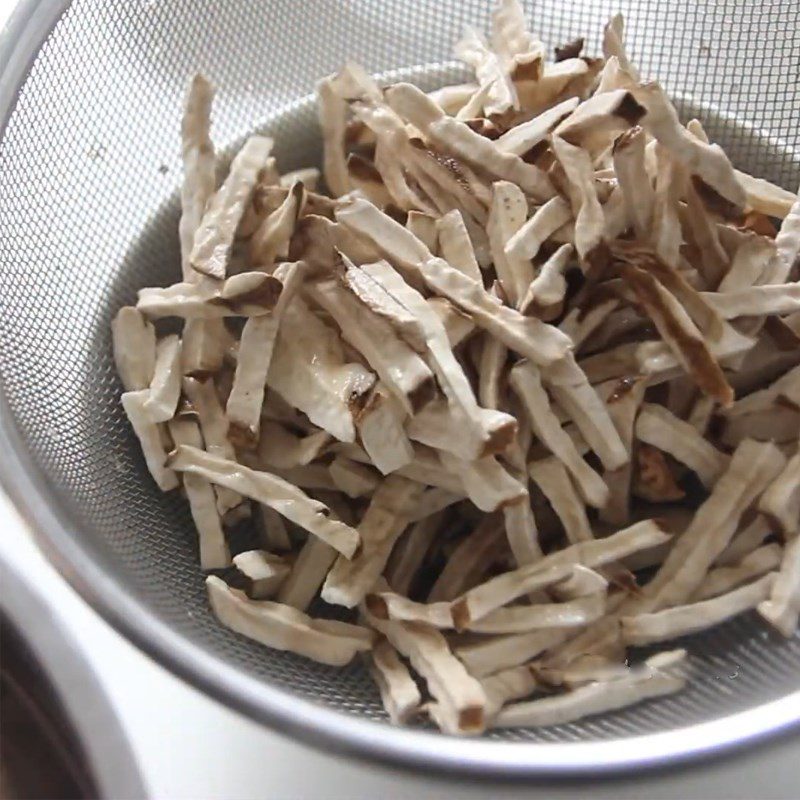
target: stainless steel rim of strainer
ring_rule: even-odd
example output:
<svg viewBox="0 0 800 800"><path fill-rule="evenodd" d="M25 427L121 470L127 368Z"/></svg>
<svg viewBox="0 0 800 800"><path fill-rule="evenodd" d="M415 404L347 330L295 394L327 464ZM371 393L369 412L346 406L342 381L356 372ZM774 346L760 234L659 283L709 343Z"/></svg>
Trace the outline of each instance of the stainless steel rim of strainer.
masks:
<svg viewBox="0 0 800 800"><path fill-rule="evenodd" d="M168 669L231 708L305 743L354 757L451 774L466 773L488 777L578 776L592 774L630 772L646 767L663 767L674 762L721 754L730 749L794 730L800 723L800 692L723 718L677 730L616 741L549 744L460 740L420 731L393 728L334 711L269 686L205 651L161 621L146 605L106 573L98 559L81 545L75 523L45 476L34 463L11 414L4 395L0 394L0 482L22 513L41 546L75 588L113 627ZM69 0L23 0L0 37L0 134L11 115L17 94L42 43L69 5Z"/></svg>

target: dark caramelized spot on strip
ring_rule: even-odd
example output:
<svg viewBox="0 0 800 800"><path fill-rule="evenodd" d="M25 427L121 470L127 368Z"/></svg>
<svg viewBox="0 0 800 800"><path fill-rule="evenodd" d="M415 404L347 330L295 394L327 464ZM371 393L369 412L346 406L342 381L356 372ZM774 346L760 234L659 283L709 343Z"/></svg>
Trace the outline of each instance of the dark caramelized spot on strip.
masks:
<svg viewBox="0 0 800 800"><path fill-rule="evenodd" d="M632 125L638 123L646 113L646 109L642 105L638 103L630 92L626 92L615 112L615 116L619 117Z"/></svg>
<svg viewBox="0 0 800 800"><path fill-rule="evenodd" d="M641 132L641 127L635 124L634 126L625 131L615 138L611 152L616 153L628 146L633 138L637 137Z"/></svg>
<svg viewBox="0 0 800 800"><path fill-rule="evenodd" d="M637 298L654 322L663 326L668 337L674 341L686 363L687 369L703 392L716 400L724 407L730 406L734 399L734 393L721 368L712 355L702 338L685 329L673 315L660 293L657 279L649 272L627 263L620 263L619 268L621 276L633 290Z"/></svg>
<svg viewBox="0 0 800 800"><path fill-rule="evenodd" d="M543 72L543 58L536 57L531 60L517 64L511 74L512 81L537 81L541 79Z"/></svg>
<svg viewBox="0 0 800 800"><path fill-rule="evenodd" d="M458 631L463 631L468 627L471 621L471 616L469 611L468 602L463 598L454 601L451 605L451 615L455 629Z"/></svg>
<svg viewBox="0 0 800 800"><path fill-rule="evenodd" d="M523 154L522 159L526 163L538 166L543 169L550 169L552 162L545 167L544 158L547 154L551 154L548 140L545 138L536 143Z"/></svg>
<svg viewBox="0 0 800 800"><path fill-rule="evenodd" d="M380 173L372 162L354 153L350 153L347 158L347 164L348 172L358 180L365 182L369 182L381 184L382 180Z"/></svg>
<svg viewBox="0 0 800 800"><path fill-rule="evenodd" d="M485 727L484 712L483 708L475 706L462 709L459 713L459 730L466 732L479 732L483 731Z"/></svg>
<svg viewBox="0 0 800 800"><path fill-rule="evenodd" d="M557 46L554 48L555 56L555 62L557 63L562 61L579 57L584 47L584 38L577 38L561 46Z"/></svg>
<svg viewBox="0 0 800 800"><path fill-rule="evenodd" d="M740 221L737 225L740 229L748 230L760 235L773 239L777 236L777 229L768 216L760 212L751 210L746 212Z"/></svg>
<svg viewBox="0 0 800 800"><path fill-rule="evenodd" d="M378 594L367 594L365 598L365 605L369 613L376 618L383 620L388 620L389 618L388 606L385 600Z"/></svg>

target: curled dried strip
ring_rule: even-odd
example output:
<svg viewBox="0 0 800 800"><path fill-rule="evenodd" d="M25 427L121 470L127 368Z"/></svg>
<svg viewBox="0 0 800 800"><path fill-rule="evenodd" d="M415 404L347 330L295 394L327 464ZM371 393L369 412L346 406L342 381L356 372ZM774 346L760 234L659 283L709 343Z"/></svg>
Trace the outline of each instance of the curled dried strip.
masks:
<svg viewBox="0 0 800 800"><path fill-rule="evenodd" d="M777 255L775 244L770 240L754 234L748 237L738 248L731 262L730 267L718 285L717 292L724 293L744 289L762 283L767 274L771 262Z"/></svg>
<svg viewBox="0 0 800 800"><path fill-rule="evenodd" d="M524 314L531 314L547 322L551 322L562 315L568 287L565 274L570 264L574 250L571 244L564 244L555 251L541 266L537 275L529 286L520 304L520 311Z"/></svg>
<svg viewBox="0 0 800 800"><path fill-rule="evenodd" d="M789 314L800 310L800 283L754 286L731 290L724 293L703 292L700 296L724 319L733 319L745 316L762 316L772 314Z"/></svg>
<svg viewBox="0 0 800 800"><path fill-rule="evenodd" d="M336 666L343 666L350 662L357 653L371 650L373 634L366 628L346 623L329 620L313 619L297 609L276 602L251 600L242 592L226 585L219 577L210 576L205 580L212 609L222 624L234 631L274 649L294 652L321 663Z"/></svg>
<svg viewBox="0 0 800 800"><path fill-rule="evenodd" d="M522 665L503 670L483 678L481 682L486 694L486 713L487 719L491 720L501 708L511 701L526 698L534 692L538 684L537 679L531 666L527 665Z"/></svg>
<svg viewBox="0 0 800 800"><path fill-rule="evenodd" d="M341 456L337 456L330 464L329 469L332 480L339 490L349 497L354 498L371 495L376 488L380 481L378 473L366 466Z"/></svg>
<svg viewBox="0 0 800 800"><path fill-rule="evenodd" d="M648 699L674 693L681 690L686 685L686 678L678 674L670 674L672 668L685 657L685 651L674 651L649 658L641 665L631 668L625 676L612 681L593 683L562 695L509 705L500 712L493 727L510 727L519 726L540 727L568 723L584 717L626 707Z"/></svg>
<svg viewBox="0 0 800 800"><path fill-rule="evenodd" d="M404 413L397 402L380 383L369 395L363 408L360 412L356 421L357 432L371 461L382 474L386 475L392 472L401 470L411 463L414 457L413 447L404 429Z"/></svg>
<svg viewBox="0 0 800 800"><path fill-rule="evenodd" d="M622 637L627 644L641 646L671 639L695 633L721 623L750 609L754 608L769 597L776 574L770 573L756 581L745 586L714 598L681 606L676 606L660 611L621 618Z"/></svg>
<svg viewBox="0 0 800 800"><path fill-rule="evenodd" d="M549 628L581 627L593 623L605 614L605 592L595 596L588 596L560 603L551 603L535 605L520 605L500 608L488 614L480 620L469 625L469 630L476 633L489 634L499 634L518 633Z"/></svg>
<svg viewBox="0 0 800 800"><path fill-rule="evenodd" d="M299 489L276 475L247 468L236 462L218 457L189 446L179 446L169 457L167 466L174 471L196 474L217 485L223 486L273 508L287 518L332 546L347 558L352 557L360 543L360 537L358 531L330 517L330 510L323 504L312 499Z"/></svg>
<svg viewBox="0 0 800 800"><path fill-rule="evenodd" d="M289 243L304 207L306 198L306 191L301 181L296 181L290 188L283 202L263 220L253 233L249 245L249 257L251 265L273 273L273 266L276 260L286 260L289 256Z"/></svg>
<svg viewBox="0 0 800 800"><path fill-rule="evenodd" d="M800 452L797 452L787 461L783 469L761 496L758 507L760 512L765 515L773 529L786 540L800 533Z"/></svg>
<svg viewBox="0 0 800 800"><path fill-rule="evenodd" d="M559 123L575 110L579 103L579 98L573 97L563 101L535 116L526 122L513 126L494 141L495 147L502 152L523 156L546 139Z"/></svg>
<svg viewBox="0 0 800 800"><path fill-rule="evenodd" d="M637 419L635 429L637 438L671 455L694 471L707 488L711 488L726 468L729 460L727 456L718 450L709 442L689 423L679 419L662 406L647 403L642 406Z"/></svg>
<svg viewBox="0 0 800 800"><path fill-rule="evenodd" d="M481 281L482 277L479 265L476 259L474 249L462 215L458 209L454 209L435 221L438 238L440 256L449 264L474 280Z"/></svg>
<svg viewBox="0 0 800 800"><path fill-rule="evenodd" d="M529 474L532 480L539 488L552 507L562 524L568 542L575 544L593 539L592 530L583 503L578 495L567 471L562 462L552 456L529 463Z"/></svg>
<svg viewBox="0 0 800 800"><path fill-rule="evenodd" d="M619 136L614 142L612 155L614 169L622 195L627 219L638 238L643 239L647 237L651 228L655 204L655 195L645 165L645 155L646 135L641 127L635 126Z"/></svg>
<svg viewBox="0 0 800 800"><path fill-rule="evenodd" d="M240 553L233 558L233 564L245 580L245 593L251 600L264 600L274 597L283 581L290 571L290 567L282 557L261 550L253 550Z"/></svg>
<svg viewBox="0 0 800 800"><path fill-rule="evenodd" d="M572 219L572 211L568 202L562 197L558 195L537 208L531 216L506 243L505 247L509 254L519 258L525 258L532 259L537 255L543 243L564 225Z"/></svg>
<svg viewBox="0 0 800 800"><path fill-rule="evenodd" d="M488 513L498 510L527 498L527 492L524 485L518 480L493 456L484 457L471 462L465 461L445 451L440 451L440 457L444 466L451 474L459 479L469 499L480 509Z"/></svg>

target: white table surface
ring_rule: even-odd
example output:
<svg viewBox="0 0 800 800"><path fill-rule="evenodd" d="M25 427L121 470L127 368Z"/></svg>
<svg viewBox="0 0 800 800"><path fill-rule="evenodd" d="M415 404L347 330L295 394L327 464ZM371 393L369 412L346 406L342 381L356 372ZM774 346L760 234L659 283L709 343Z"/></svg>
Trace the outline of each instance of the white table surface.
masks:
<svg viewBox="0 0 800 800"><path fill-rule="evenodd" d="M0 552L16 564L29 579L47 588L53 612L75 630L77 644L94 667L128 735L151 796L160 800L217 800L306 798L429 800L436 798L549 798L675 798L800 798L800 739L781 742L702 767L674 768L668 775L648 776L634 780L582 784L492 786L475 782L457 785L331 757L297 744L234 713L202 695L158 666L111 629L69 586L46 561L8 500L0 494ZM17 1L0 0L0 29Z"/></svg>

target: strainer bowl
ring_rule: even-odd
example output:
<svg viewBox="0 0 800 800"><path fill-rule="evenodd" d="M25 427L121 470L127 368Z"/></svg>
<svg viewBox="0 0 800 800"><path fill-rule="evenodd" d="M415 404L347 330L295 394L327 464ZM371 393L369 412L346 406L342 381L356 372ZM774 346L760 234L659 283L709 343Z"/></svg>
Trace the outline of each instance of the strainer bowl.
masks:
<svg viewBox="0 0 800 800"><path fill-rule="evenodd" d="M800 720L800 638L782 641L748 616L687 640L693 676L687 691L611 714L546 729L491 732L480 740L460 741L426 731L394 729L386 723L377 692L360 663L336 670L257 646L215 624L207 606L189 511L178 497L160 495L151 483L121 409L110 344L110 318L145 285L167 285L179 277L177 188L180 177L179 104L187 76L200 69L217 84L213 136L230 153L248 132L267 131L276 138L278 165L287 170L317 161L319 139L311 90L315 80L351 57L374 71L432 88L459 73L448 60L452 43L465 23L483 26L490 4L481 1L317 0L313 3L168 0L22 2L0 44L0 478L48 553L98 612L162 664L235 709L309 742L358 756L484 774L525 775L628 769L704 754L790 728ZM588 52L597 52L603 23L617 9L626 13L630 48L643 74L660 78L686 117L697 116L738 166L793 190L800 181L800 74L800 2L625 2L546 0L527 10L548 47L585 34Z"/></svg>

